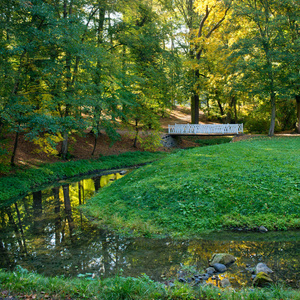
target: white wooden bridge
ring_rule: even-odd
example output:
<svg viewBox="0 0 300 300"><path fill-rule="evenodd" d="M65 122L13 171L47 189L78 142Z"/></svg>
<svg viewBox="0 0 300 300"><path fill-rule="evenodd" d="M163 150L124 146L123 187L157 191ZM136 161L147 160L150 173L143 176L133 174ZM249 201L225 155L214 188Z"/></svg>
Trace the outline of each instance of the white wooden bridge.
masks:
<svg viewBox="0 0 300 300"><path fill-rule="evenodd" d="M169 135L233 135L243 134L243 124L176 124L174 125L168 125L168 131Z"/></svg>

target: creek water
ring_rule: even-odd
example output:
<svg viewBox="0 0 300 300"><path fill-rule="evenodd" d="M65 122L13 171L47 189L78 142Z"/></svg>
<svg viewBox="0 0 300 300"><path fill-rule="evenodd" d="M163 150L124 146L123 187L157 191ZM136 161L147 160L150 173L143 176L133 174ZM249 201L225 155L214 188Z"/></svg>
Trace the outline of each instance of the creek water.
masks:
<svg viewBox="0 0 300 300"><path fill-rule="evenodd" d="M266 263L274 272L273 279L282 281L295 288L300 288L300 232L250 233L238 233L226 232L204 235L196 239L183 240L138 238L126 238L118 236L104 230L97 229L91 225L87 218L77 209L78 205L84 204L91 196L105 185L123 176L123 172L115 171L109 174L99 174L89 178L79 178L57 183L52 186L31 193L11 205L0 209L0 268L10 270L14 269L18 265L25 269L49 276L63 275L67 277L87 275L91 274L100 278L113 276L117 274L136 277L146 274L154 280L163 282L172 278L177 278L179 272L191 272L194 268L199 274L208 267L209 260L215 252L233 254L237 259L227 272L221 275L228 278L234 287L251 286L251 273L248 269L260 262Z"/></svg>

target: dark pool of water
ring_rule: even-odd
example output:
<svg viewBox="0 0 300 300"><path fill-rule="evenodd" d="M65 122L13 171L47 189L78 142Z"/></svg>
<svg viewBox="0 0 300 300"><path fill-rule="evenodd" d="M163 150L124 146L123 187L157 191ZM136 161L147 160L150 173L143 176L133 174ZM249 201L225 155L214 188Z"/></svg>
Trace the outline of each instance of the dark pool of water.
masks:
<svg viewBox="0 0 300 300"><path fill-rule="evenodd" d="M195 269L200 273L208 266L208 262L214 252L224 252L234 255L237 259L236 263L222 276L228 277L235 288L251 284L251 273L245 269L247 265L253 267L260 262L266 263L274 272L274 279L281 279L293 287L299 288L300 272L300 232L282 232L261 234L257 233L221 233L205 235L197 239L183 240L162 239L156 240L145 238L126 238L117 236L103 230L95 229L76 207L84 203L99 189L116 178L120 177L119 172L108 175L98 175L88 179L82 179L75 182L66 181L43 190L34 192L13 204L0 210L0 268L12 269L19 265L24 268L49 276L61 275L68 276L91 273L101 278L109 277L121 272L124 276L139 276L144 273L154 280L162 281L172 278L177 278L179 270Z"/></svg>

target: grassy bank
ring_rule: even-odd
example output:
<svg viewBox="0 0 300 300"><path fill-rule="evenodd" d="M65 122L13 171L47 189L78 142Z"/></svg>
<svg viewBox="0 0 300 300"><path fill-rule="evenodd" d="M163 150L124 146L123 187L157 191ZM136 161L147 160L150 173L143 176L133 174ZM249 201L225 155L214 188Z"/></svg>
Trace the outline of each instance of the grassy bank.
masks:
<svg viewBox="0 0 300 300"><path fill-rule="evenodd" d="M115 300L132 300L136 299L141 300L154 300L158 299L163 300L171 300L214 299L243 300L264 299L292 299L296 300L300 299L300 295L298 291L273 286L269 288L259 289L245 289L240 291L236 291L232 289L220 289L215 287L209 286L193 288L188 285L184 285L176 282L173 288L167 287L160 283L154 282L145 275L141 277L137 278L128 277L128 278L117 276L113 278L101 280L97 279L92 280L82 279L47 278L36 274L25 272L8 272L0 271L0 298L8 297L4 299L88 299Z"/></svg>
<svg viewBox="0 0 300 300"><path fill-rule="evenodd" d="M85 174L100 172L104 170L127 167L141 164L157 160L167 155L161 152L157 153L143 152L128 152L123 154L110 156L103 156L95 160L84 160L63 162L41 165L35 168L21 170L12 176L0 177L0 206L5 205L30 191L35 188L59 180Z"/></svg>
<svg viewBox="0 0 300 300"><path fill-rule="evenodd" d="M196 235L206 230L215 230L229 228L255 229L262 225L271 230L300 229L300 183L299 178L300 162L299 158L300 138L261 138L234 143L225 144L182 151L169 155L165 158L137 170L106 188L98 194L83 208L85 212L97 220L98 224L107 226L120 232L148 235L159 233L168 234L175 236L187 236Z"/></svg>

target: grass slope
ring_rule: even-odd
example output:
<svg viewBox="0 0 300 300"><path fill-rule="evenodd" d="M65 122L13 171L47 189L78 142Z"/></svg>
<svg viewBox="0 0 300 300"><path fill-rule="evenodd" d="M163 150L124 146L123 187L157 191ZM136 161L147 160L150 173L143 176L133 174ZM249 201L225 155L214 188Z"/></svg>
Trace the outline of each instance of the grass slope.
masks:
<svg viewBox="0 0 300 300"><path fill-rule="evenodd" d="M154 153L146 152L129 152L118 155L104 156L94 160L85 160L62 162L41 165L36 168L21 170L14 175L0 178L0 207L16 201L18 197L25 195L32 190L38 187L63 179L86 174L91 174L107 170L119 168L123 168L150 162L166 156L166 153L158 152Z"/></svg>
<svg viewBox="0 0 300 300"><path fill-rule="evenodd" d="M300 169L300 138L263 138L182 151L172 154L161 160L141 168L102 190L82 209L88 214L100 225L105 225L115 230L128 233L148 235L155 233L170 234L174 236L184 236L194 235L207 230L214 230L223 228L242 227L253 228L263 225L270 230L300 228L300 181L299 177Z"/></svg>

